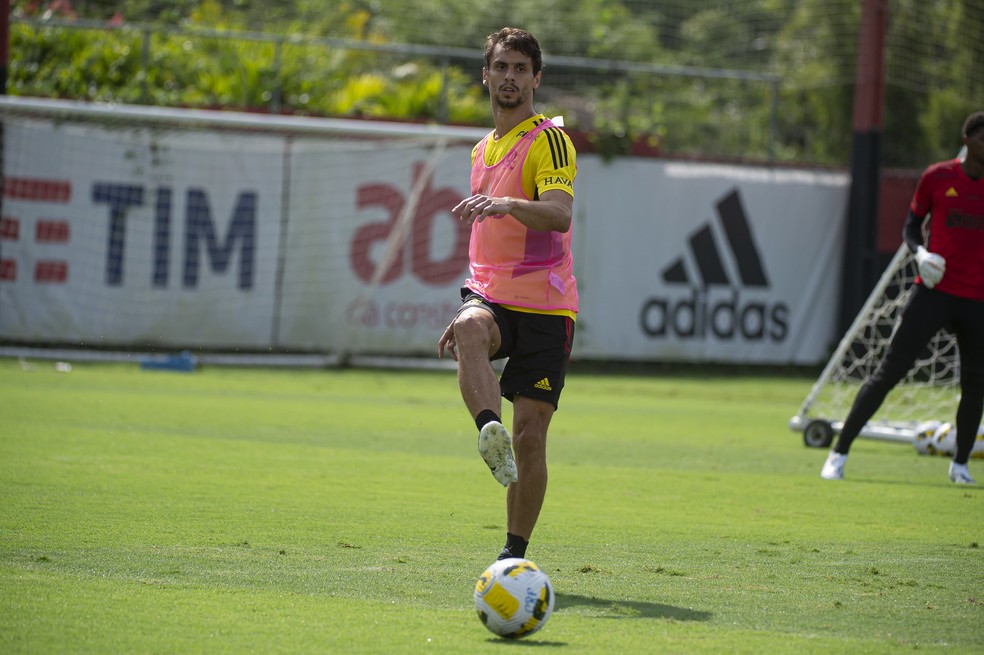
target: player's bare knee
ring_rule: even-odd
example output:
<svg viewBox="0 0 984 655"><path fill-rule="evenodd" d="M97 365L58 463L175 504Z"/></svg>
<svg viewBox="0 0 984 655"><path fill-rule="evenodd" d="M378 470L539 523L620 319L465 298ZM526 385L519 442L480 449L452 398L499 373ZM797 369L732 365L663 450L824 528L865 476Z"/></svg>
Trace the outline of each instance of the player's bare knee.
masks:
<svg viewBox="0 0 984 655"><path fill-rule="evenodd" d="M546 436L538 431L520 428L513 436L513 448L516 455L517 459L528 460L536 458L545 458L545 450Z"/></svg>
<svg viewBox="0 0 984 655"><path fill-rule="evenodd" d="M465 313L456 317L453 323L453 328L455 339L459 349L479 348L484 350L487 349L490 339L489 331L487 326L479 317L474 314Z"/></svg>

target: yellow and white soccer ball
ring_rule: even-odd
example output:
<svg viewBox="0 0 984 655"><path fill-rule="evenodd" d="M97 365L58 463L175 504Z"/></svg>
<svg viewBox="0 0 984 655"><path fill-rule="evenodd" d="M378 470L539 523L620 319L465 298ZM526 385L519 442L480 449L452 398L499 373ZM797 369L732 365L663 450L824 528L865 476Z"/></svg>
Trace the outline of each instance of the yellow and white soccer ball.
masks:
<svg viewBox="0 0 984 655"><path fill-rule="evenodd" d="M541 629L551 615L555 604L555 598L549 577L531 561L519 558L497 560L483 572L476 582L474 593L475 608L480 619L487 629L499 636L510 638L524 637Z"/></svg>
<svg viewBox="0 0 984 655"><path fill-rule="evenodd" d="M935 431L930 444L931 452L937 454L951 456L955 454L956 450L956 440L957 432L955 426L951 423L942 423ZM971 458L978 459L984 458L984 424L978 428L971 454Z"/></svg>
<svg viewBox="0 0 984 655"><path fill-rule="evenodd" d="M952 423L947 422L940 425L935 432L932 442L932 446L936 454L951 456L955 453L956 447L956 430Z"/></svg>
<svg viewBox="0 0 984 655"><path fill-rule="evenodd" d="M927 421L918 425L913 444L918 453L922 455L931 455L936 454L933 442L937 429L943 424L939 421Z"/></svg>

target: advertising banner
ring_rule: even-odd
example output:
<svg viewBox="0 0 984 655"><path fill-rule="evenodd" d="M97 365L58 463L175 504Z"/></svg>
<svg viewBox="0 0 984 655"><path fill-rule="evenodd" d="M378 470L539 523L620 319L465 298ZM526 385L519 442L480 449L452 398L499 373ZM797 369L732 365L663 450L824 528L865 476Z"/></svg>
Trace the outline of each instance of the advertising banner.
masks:
<svg viewBox="0 0 984 655"><path fill-rule="evenodd" d="M468 194L469 146L358 138L300 139L269 133L114 128L39 120L6 125L4 209L0 237L0 338L10 341L131 348L167 348L435 356L437 339L459 305L459 289L467 274L468 228L451 218L450 209ZM627 158L608 162L587 153L578 158L574 225L575 267L581 298L574 358L610 360L815 364L826 360L834 335L848 182L845 173Z"/></svg>
<svg viewBox="0 0 984 655"><path fill-rule="evenodd" d="M620 160L608 165L589 157L580 167L577 190L579 286L583 288L578 330L580 357L630 360L777 363L816 363L825 360L835 334L848 177L840 173L672 162L638 159Z"/></svg>
<svg viewBox="0 0 984 655"><path fill-rule="evenodd" d="M467 276L469 227L453 219L449 211L468 195L468 164L471 148L394 147L377 143L327 149L317 144L300 144L293 149L289 210L278 347L396 355L435 354L437 340L460 304L459 288Z"/></svg>
<svg viewBox="0 0 984 655"><path fill-rule="evenodd" d="M281 138L256 136L246 142L221 133L156 132L144 129L110 129L66 123L39 122L7 126L5 146L5 190L0 257L4 263L0 289L0 337L37 342L140 347L175 344L218 348L261 347L269 343L277 263L282 185Z"/></svg>

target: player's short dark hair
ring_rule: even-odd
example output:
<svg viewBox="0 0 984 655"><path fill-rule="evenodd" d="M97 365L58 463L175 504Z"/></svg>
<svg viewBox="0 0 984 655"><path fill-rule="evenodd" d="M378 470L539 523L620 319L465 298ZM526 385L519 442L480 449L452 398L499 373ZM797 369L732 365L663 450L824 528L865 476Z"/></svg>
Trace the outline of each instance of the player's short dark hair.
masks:
<svg viewBox="0 0 984 655"><path fill-rule="evenodd" d="M484 55L485 67L488 71L491 64L491 59L494 48L501 44L504 49L516 51L531 58L532 62L533 74L539 73L542 67L542 55L540 46L536 38L530 33L519 28L505 27L495 32L489 34L486 41Z"/></svg>
<svg viewBox="0 0 984 655"><path fill-rule="evenodd" d="M967 117L963 126L962 135L965 136L971 136L979 130L984 129L984 112L976 112Z"/></svg>

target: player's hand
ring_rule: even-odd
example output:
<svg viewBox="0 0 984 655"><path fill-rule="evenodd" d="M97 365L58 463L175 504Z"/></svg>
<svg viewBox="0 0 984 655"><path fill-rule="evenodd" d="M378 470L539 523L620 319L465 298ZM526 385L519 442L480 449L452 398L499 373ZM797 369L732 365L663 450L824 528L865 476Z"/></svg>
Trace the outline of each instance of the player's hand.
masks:
<svg viewBox="0 0 984 655"><path fill-rule="evenodd" d="M937 254L928 251L924 247L920 246L915 255L918 271L924 285L930 289L940 282L945 272L946 263L944 258Z"/></svg>
<svg viewBox="0 0 984 655"><path fill-rule="evenodd" d="M439 358L443 359L446 348L447 353L453 361L458 361L458 356L456 348L456 342L453 329L453 323L446 328L446 329L440 338L438 344L438 354Z"/></svg>
<svg viewBox="0 0 984 655"><path fill-rule="evenodd" d="M474 222L482 222L486 217L499 218L511 212L514 201L510 198L489 196L482 194L477 194L464 199L451 210L451 215L470 225Z"/></svg>

